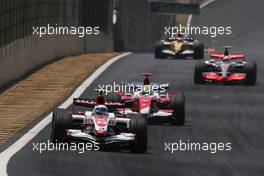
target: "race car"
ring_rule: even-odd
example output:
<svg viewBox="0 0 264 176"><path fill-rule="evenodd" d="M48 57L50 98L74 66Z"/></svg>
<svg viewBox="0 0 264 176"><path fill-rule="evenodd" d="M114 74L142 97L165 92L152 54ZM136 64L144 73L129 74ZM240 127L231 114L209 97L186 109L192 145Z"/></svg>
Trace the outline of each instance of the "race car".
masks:
<svg viewBox="0 0 264 176"><path fill-rule="evenodd" d="M123 116L119 116L113 112L113 109L120 108L124 107L124 103L106 101L101 91L95 99L87 99L75 98L73 101L73 110L61 109L58 108L53 111L52 122L52 127L51 138L54 143L59 142L80 141L84 141L93 143L97 143L98 145L103 147L111 145L117 145L128 149L132 152L141 153L146 152L147 148L147 121L143 118L137 115L129 116L131 118L126 118ZM75 112L75 106L80 106L85 107L85 109L93 108L92 111L87 110L83 111L79 111Z"/></svg>
<svg viewBox="0 0 264 176"><path fill-rule="evenodd" d="M152 87L149 78L153 74L149 73L145 73L141 74L145 77L143 84L141 89L137 88L134 92L121 92L113 93L108 95L108 99L112 101L117 101L125 104L125 109L121 108L117 109L116 113L123 114L127 116L131 114L139 114L147 119L151 123L170 123L173 125L184 125L185 121L185 98L183 93L168 93L166 89L162 88L158 90L156 86Z"/></svg>
<svg viewBox="0 0 264 176"><path fill-rule="evenodd" d="M155 58L160 59L164 59L168 57L171 57L177 59L183 59L188 57L192 57L194 59L203 59L204 57L204 47L203 43L200 43L192 38L185 38L181 36L176 36L178 37L170 37L166 40L162 40L159 42L158 43L155 48Z"/></svg>
<svg viewBox="0 0 264 176"><path fill-rule="evenodd" d="M245 60L245 55L240 53L229 53L230 46L225 46L224 49L225 49L224 53L214 52L210 53L210 58L204 61L196 63L195 68L194 77L194 81L196 84L211 83L216 83L227 84L238 83L248 85L255 85L257 78L257 67L256 62L249 62Z"/></svg>

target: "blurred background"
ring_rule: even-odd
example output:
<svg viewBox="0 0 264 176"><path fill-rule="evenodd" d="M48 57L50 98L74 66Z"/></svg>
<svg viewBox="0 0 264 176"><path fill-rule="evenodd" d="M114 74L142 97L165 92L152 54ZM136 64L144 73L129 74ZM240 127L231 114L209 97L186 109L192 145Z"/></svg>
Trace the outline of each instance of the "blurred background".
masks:
<svg viewBox="0 0 264 176"><path fill-rule="evenodd" d="M121 51L127 50L138 51L151 48L155 45L155 42L161 38L164 32L164 26L175 26L180 21L175 14L162 15L150 12L150 0L54 0L0 0L0 68L1 72L0 77L0 86L12 80L17 79L30 70L42 64L44 64L57 58L89 52L98 52ZM74 35L47 35L41 38L36 35L32 35L33 31L33 27L47 26L48 24L52 26L58 26L69 27L73 26L92 27L99 26L100 30L100 35L88 35L82 38ZM194 3L197 1L187 0L178 1L176 2Z"/></svg>

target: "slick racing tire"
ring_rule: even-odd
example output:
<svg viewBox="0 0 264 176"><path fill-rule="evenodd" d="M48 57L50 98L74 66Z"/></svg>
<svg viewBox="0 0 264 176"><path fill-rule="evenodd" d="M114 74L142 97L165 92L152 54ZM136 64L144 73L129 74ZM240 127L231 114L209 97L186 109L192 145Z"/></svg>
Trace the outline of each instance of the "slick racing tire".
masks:
<svg viewBox="0 0 264 176"><path fill-rule="evenodd" d="M66 109L62 109L56 108L55 110L54 108L52 119L52 126L51 139L53 143L62 142L66 142L65 131L67 129L71 128L73 122L72 119L72 113L70 112Z"/></svg>
<svg viewBox="0 0 264 176"><path fill-rule="evenodd" d="M206 67L204 63L205 62L198 62L195 64L194 79L194 83L197 84L203 84L204 82L205 81L203 76L203 72L206 71Z"/></svg>
<svg viewBox="0 0 264 176"><path fill-rule="evenodd" d="M170 104L171 108L173 111L171 120L171 124L174 125L184 125L185 121L185 97L183 93L180 93L175 96L176 97L171 97L170 100Z"/></svg>
<svg viewBox="0 0 264 176"><path fill-rule="evenodd" d="M245 66L245 70L246 76L245 85L254 85L256 84L257 76L257 67L256 62L252 62L254 63L249 63Z"/></svg>
<svg viewBox="0 0 264 176"><path fill-rule="evenodd" d="M163 46L159 45L155 47L155 58L158 59L163 59L167 57L162 53L162 47Z"/></svg>
<svg viewBox="0 0 264 176"><path fill-rule="evenodd" d="M121 96L113 92L111 92L107 94L106 99L107 101L116 102L120 102L121 100Z"/></svg>
<svg viewBox="0 0 264 176"><path fill-rule="evenodd" d="M193 47L194 53L193 58L196 59L203 59L204 57L204 45L201 43L194 43Z"/></svg>
<svg viewBox="0 0 264 176"><path fill-rule="evenodd" d="M134 153L142 153L146 152L147 148L147 120L145 118L141 117L135 117L137 118L132 118L130 121L130 132L134 134L135 134L135 139L130 145L130 151Z"/></svg>

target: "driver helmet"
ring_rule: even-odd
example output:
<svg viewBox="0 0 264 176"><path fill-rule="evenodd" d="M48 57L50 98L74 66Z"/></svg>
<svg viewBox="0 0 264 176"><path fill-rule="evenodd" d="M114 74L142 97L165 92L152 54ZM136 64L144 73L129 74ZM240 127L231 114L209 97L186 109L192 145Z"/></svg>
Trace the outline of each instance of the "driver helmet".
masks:
<svg viewBox="0 0 264 176"><path fill-rule="evenodd" d="M224 56L223 59L223 61L227 61L231 58L228 56Z"/></svg>
<svg viewBox="0 0 264 176"><path fill-rule="evenodd" d="M183 36L180 31L177 35L177 38L183 38Z"/></svg>
<svg viewBox="0 0 264 176"><path fill-rule="evenodd" d="M142 93L145 94L150 94L150 85L144 85Z"/></svg>
<svg viewBox="0 0 264 176"><path fill-rule="evenodd" d="M99 105L95 107L94 112L96 115L103 116L107 116L108 114L108 108L104 105Z"/></svg>
<svg viewBox="0 0 264 176"><path fill-rule="evenodd" d="M183 42L183 38L181 38L177 37L177 41L179 42Z"/></svg>

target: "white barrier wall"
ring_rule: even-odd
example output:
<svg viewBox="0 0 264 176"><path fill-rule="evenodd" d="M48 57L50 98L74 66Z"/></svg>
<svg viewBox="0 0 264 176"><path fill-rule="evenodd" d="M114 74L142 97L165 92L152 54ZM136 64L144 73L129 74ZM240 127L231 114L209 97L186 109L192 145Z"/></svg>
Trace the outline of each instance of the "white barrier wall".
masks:
<svg viewBox="0 0 264 176"><path fill-rule="evenodd" d="M49 62L55 59L87 52L104 52L113 50L113 44L111 35L107 35L103 33L96 36L88 36L84 38L80 38L76 36L52 36L44 38L39 39L37 36L19 40L14 42L6 47L1 49L0 66L0 86L1 86L13 80L19 79L23 75L35 68L41 65Z"/></svg>

